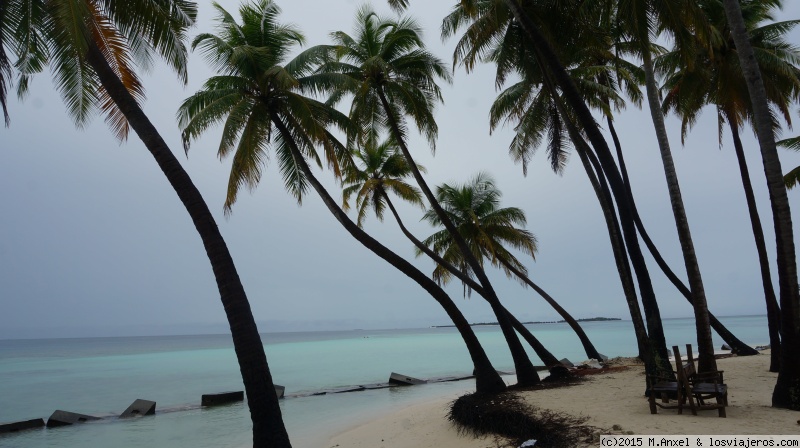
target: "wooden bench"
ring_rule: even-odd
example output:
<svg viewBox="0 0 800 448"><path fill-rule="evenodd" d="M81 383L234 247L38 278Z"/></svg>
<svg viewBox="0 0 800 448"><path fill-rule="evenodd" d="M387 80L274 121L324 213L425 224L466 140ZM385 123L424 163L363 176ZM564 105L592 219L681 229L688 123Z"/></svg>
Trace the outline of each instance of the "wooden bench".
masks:
<svg viewBox="0 0 800 448"><path fill-rule="evenodd" d="M682 406L678 401L680 397L679 394L679 384L676 371L671 371L671 376L665 373L660 375L652 374L647 374L647 393L651 414L657 414L657 408L670 409L678 409Z"/></svg>

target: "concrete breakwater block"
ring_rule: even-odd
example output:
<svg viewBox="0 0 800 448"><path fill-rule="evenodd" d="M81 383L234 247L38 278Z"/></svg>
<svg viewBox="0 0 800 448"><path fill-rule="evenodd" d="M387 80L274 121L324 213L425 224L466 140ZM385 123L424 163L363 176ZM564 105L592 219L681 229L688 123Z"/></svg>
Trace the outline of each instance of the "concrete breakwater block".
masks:
<svg viewBox="0 0 800 448"><path fill-rule="evenodd" d="M201 397L201 406L215 406L237 402L244 400L244 391L228 391L230 392L225 392L210 394L203 394Z"/></svg>
<svg viewBox="0 0 800 448"><path fill-rule="evenodd" d="M559 362L566 367L570 368L575 367L573 363L569 360L566 358L563 359Z"/></svg>
<svg viewBox="0 0 800 448"><path fill-rule="evenodd" d="M0 424L0 434L7 433L16 432L29 429L44 427L46 422L41 418L24 421L10 423Z"/></svg>
<svg viewBox="0 0 800 448"><path fill-rule="evenodd" d="M407 376L405 375L392 372L388 382L393 384L408 385L415 385L427 383L427 381L425 380Z"/></svg>
<svg viewBox="0 0 800 448"><path fill-rule="evenodd" d="M147 400L140 399L136 399L122 414L120 414L119 418L130 418L139 416L154 415L156 407L156 402Z"/></svg>
<svg viewBox="0 0 800 448"><path fill-rule="evenodd" d="M274 385L277 396L280 400L280 398L284 398L285 392L285 387L280 385L276 385L278 384Z"/></svg>
<svg viewBox="0 0 800 448"><path fill-rule="evenodd" d="M64 426L96 420L100 420L100 418L92 416L60 410L56 410L49 418L46 425L48 428Z"/></svg>

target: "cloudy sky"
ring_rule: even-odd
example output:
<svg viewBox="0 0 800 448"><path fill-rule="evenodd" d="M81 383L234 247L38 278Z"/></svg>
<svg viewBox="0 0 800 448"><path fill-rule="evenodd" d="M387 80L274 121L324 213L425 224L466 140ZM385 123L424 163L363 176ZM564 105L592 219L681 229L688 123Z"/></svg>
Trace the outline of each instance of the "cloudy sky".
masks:
<svg viewBox="0 0 800 448"><path fill-rule="evenodd" d="M83 130L75 129L47 73L35 79L28 99L10 102L11 126L0 133L0 338L204 333L228 331L209 262L187 214L144 146L134 137L120 146L99 116ZM422 289L351 239L311 192L300 207L284 190L274 162L268 165L261 184L252 194L243 191L230 219L223 216L222 209L230 161L216 158L219 128L194 143L187 159L183 154L175 113L180 102L199 88L212 73L198 53L191 55L187 87L162 66L143 77L148 97L145 110L179 158L212 209L232 253L262 332L366 328L418 327L447 323L446 315ZM457 68L452 86L444 86L444 105L437 109L439 136L435 158L421 138L414 136L410 144L419 162L427 167L429 184L465 181L479 171L491 172L504 194L504 205L522 207L540 244L536 261L526 260L533 279L577 318L597 316L628 318L601 211L576 156L561 177L550 172L542 150L532 162L526 178L506 153L512 132L507 128L488 133L488 109L496 94L492 68L484 65L469 75ZM727 132L719 149L715 114L709 108L681 147L679 124L673 116L668 123L674 157L710 305L717 315L765 314L756 254L732 145ZM681 274L683 265L649 112L631 108L616 118L642 218L668 262ZM330 31L352 31L354 13L361 3L355 0L282 0L282 20L300 26L311 45L328 43ZM552 320L558 316L535 294L493 271L494 284L506 306L522 320ZM411 13L424 25L429 49L448 62L455 42L439 40L438 25L452 2L415 2ZM772 259L774 253L768 199L757 146L749 130L743 136ZM691 316L692 310L652 263L651 268L663 317ZM414 259L412 248L392 221L381 223L372 218L366 224L367 231L406 258ZM470 321L494 321L489 306L478 297L462 301L459 286L447 287ZM421 238L432 232L417 208L401 207L407 225ZM200 2L198 25L190 34L212 31L213 10L206 1ZM778 20L800 19L800 3L788 1ZM784 171L800 164L800 156L782 151ZM795 222L800 221L800 192L789 192ZM338 188L329 171L317 170L332 192ZM432 263L421 259L412 261L426 273L432 271ZM239 1L227 0L220 4L234 12ZM800 30L793 31L790 42L800 45ZM383 1L375 9L389 13Z"/></svg>

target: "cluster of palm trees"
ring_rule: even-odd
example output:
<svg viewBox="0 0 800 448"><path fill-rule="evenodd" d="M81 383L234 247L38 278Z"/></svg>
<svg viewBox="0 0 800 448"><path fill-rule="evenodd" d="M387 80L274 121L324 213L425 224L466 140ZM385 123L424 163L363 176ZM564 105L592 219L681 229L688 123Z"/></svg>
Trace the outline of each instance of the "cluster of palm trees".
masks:
<svg viewBox="0 0 800 448"><path fill-rule="evenodd" d="M494 64L500 93L490 111L490 126L512 123L516 132L508 150L525 172L537 147L545 144L552 170L562 171L570 149L577 153L601 206L642 358L650 371L670 371L658 304L640 240L665 274L695 308L700 370L716 370L711 339L712 326L739 354L755 354L710 313L666 133L663 113L673 111L681 117L685 134L706 105L716 106L720 125L727 123L733 136L761 267L773 351L772 368L779 372L772 405L800 410L800 303L789 206L774 137L779 115L790 123L790 106L800 98L800 55L782 37L796 22L767 23L780 0L563 1L461 0L442 22L442 36L458 38L453 62L471 72L478 63ZM435 148L438 130L433 110L443 100L438 82L451 82L449 66L426 50L419 25L409 16L383 17L367 5L358 10L354 32L332 32L331 43L298 51L305 39L297 27L281 23L279 6L272 0L252 0L239 7L238 17L216 4L218 31L198 35L191 44L218 73L179 106L178 119L185 147L211 127L222 125L218 156L233 158L224 210L231 212L241 186L255 188L269 159L276 160L287 190L300 202L312 188L336 219L358 242L413 280L442 306L459 331L473 361L478 393L498 393L506 388L462 313L441 286L455 278L490 304L511 352L520 386L535 385L540 379L518 336L522 335L548 367L560 363L503 305L485 270L494 265L545 299L574 329L590 359L601 356L574 318L537 284L515 252L535 256L537 240L526 229L523 210L500 206L501 195L490 175L481 172L467 183L429 186L409 144L413 127ZM0 102L8 125L6 95L15 75L18 92L25 93L31 77L49 68L76 124L84 124L99 107L120 141L132 129L146 145L192 217L212 265L229 323L250 407L255 446L290 447L257 328L235 266L205 202L142 109L143 90L135 69L159 55L186 80L186 33L196 16L196 4L180 0L10 0L0 3ZM639 216L613 119L627 97L636 106L646 99L654 123L688 281L685 285L661 257ZM738 133L747 122L757 131L770 193L777 248L778 299L773 289L765 241ZM381 221L387 208L419 254L431 258L437 266L430 277L366 233L361 226L371 210ZM392 195L424 209L424 219L440 229L425 239L410 233L392 200ZM324 164L342 184L341 202L317 180L310 164ZM602 116L613 139L613 152L594 116ZM663 35L675 42L670 51L656 44ZM401 13L410 2L391 0L389 4ZM354 205L355 222L346 213Z"/></svg>

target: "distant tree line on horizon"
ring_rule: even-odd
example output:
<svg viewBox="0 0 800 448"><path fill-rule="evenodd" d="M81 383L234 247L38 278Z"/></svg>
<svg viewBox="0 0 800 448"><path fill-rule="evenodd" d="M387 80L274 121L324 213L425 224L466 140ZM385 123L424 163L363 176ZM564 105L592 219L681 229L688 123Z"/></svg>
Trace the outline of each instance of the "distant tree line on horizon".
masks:
<svg viewBox="0 0 800 448"><path fill-rule="evenodd" d="M664 113L677 113L685 136L706 106L717 110L720 136L726 124L733 138L760 266L772 348L771 370L778 372L772 406L800 410L800 297L787 185L793 185L794 169L784 179L774 134L800 100L800 52L784 37L799 21L775 22L773 15L781 0L548 1L520 0L464 0L455 3L441 25L442 37L458 39L452 62L469 73L479 64L493 64L500 93L489 111L491 129L508 122L515 128L508 152L525 174L536 150L544 146L551 169L560 174L570 152L577 154L601 207L641 357L649 373L672 374L659 310L645 251L694 308L700 372L717 370L710 334L712 327L738 355L756 354L710 314L664 122ZM241 187L256 188L269 160L276 161L287 191L299 202L313 189L339 224L362 245L409 277L440 304L462 336L474 366L477 394L494 394L507 390L467 320L442 286L457 278L465 295L478 294L492 309L511 352L519 386L537 385L540 380L519 335L548 367L561 364L503 304L485 272L490 265L539 294L575 332L589 358L601 357L578 322L533 280L520 255L534 256L538 245L521 208L501 206L501 194L489 173L478 173L464 183L429 186L412 153L436 148L438 129L433 110L443 100L438 82L451 83L451 68L426 49L418 23L403 12L412 6L405 0L388 0L398 15L385 18L366 5L358 10L354 32L335 31L329 43L298 50L305 40L299 27L280 22L280 9L273 0L249 0L240 5L238 18L216 3L217 29L197 35L191 44L218 73L179 106L177 116L187 152L192 141L214 126L223 126L218 156L233 159L224 210L230 214ZM145 92L136 69L148 68L157 54L187 82L187 31L195 22L197 6L193 1L9 0L0 2L0 101L7 126L11 124L6 95L11 86L23 97L33 76L49 69L75 123L81 128L99 110L121 142L132 129L147 147L191 216L212 266L231 331L252 417L254 446L291 447L259 334L233 260L205 201L141 107ZM665 263L639 215L613 116L628 104L640 107L645 100L656 130L657 140L684 262L686 283ZM772 268L738 132L750 125L757 133L769 194L777 257ZM386 209L418 252L436 264L429 276L366 233L361 226L370 213L382 220ZM413 235L405 226L392 197L416 204L436 231L424 239ZM310 166L326 167L340 183L342 191L328 192ZM409 147L413 127L427 139L428 147ZM608 136L600 131L599 119L605 121ZM671 49L656 44L669 39ZM776 294L771 274L778 274Z"/></svg>
<svg viewBox="0 0 800 448"><path fill-rule="evenodd" d="M613 321L618 321L623 320L620 318L595 317L591 318L584 318L574 319L578 322ZM537 324L567 323L567 320L558 320L556 321L536 321L520 322L524 325ZM500 324L497 322L482 322L478 323L470 323L471 326L496 326ZM455 327L455 325L435 325L431 328L450 328Z"/></svg>

